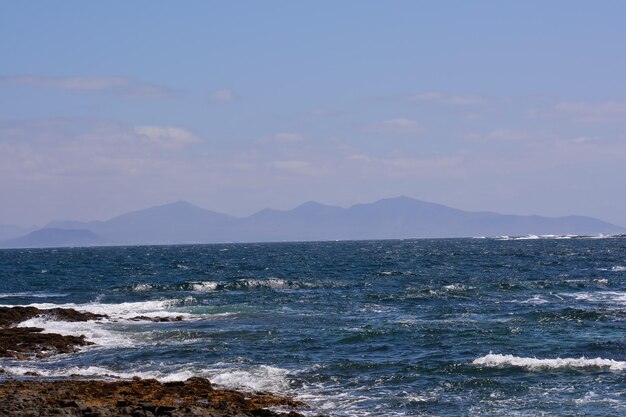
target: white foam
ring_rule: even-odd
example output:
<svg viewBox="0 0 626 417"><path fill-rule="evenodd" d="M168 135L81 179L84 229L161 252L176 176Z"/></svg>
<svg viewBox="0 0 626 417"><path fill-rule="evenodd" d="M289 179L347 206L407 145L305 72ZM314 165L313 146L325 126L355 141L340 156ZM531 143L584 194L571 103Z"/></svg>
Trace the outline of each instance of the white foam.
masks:
<svg viewBox="0 0 626 417"><path fill-rule="evenodd" d="M276 367L264 365L260 366L238 370L229 370L225 372L217 373L209 376L210 380L216 384L231 388L236 388L251 389L257 391L285 392L289 387L290 383L287 370Z"/></svg>
<svg viewBox="0 0 626 417"><path fill-rule="evenodd" d="M612 359L596 358L567 358L545 359L540 359L528 357L520 357L512 355L493 354L491 353L476 359L471 364L487 367L495 367L499 368L506 367L521 367L531 370L554 369L570 368L571 369L598 368L614 371L621 371L626 370L626 361L617 361Z"/></svg>
<svg viewBox="0 0 626 417"><path fill-rule="evenodd" d="M441 288L447 291L461 291L470 290L474 288L465 286L462 284L449 284L451 285L446 285Z"/></svg>
<svg viewBox="0 0 626 417"><path fill-rule="evenodd" d="M66 377L76 375L88 377L112 377L116 378L129 379L137 375L133 373L116 372L105 368L96 366L78 367L77 366L49 369L25 366L10 366L3 368L7 374L11 375L20 376L35 374L46 377Z"/></svg>
<svg viewBox="0 0 626 417"><path fill-rule="evenodd" d="M414 393L410 393L406 391L402 391L402 396L409 402L420 403L433 401L437 400L437 396L435 395L425 395L424 393L418 394Z"/></svg>
<svg viewBox="0 0 626 417"><path fill-rule="evenodd" d="M81 311L107 315L108 318L94 321L72 322L58 320L53 316L40 316L19 323L17 327L35 327L42 328L44 333L55 333L63 335L85 336L86 340L96 345L91 347L124 348L140 346L147 343L146 336L155 328L151 327L149 332L140 327L148 322L131 320L138 316L153 317L176 317L181 316L188 320L194 316L190 313L172 310L167 310L180 304L180 300L161 300L159 301L130 302L115 304L92 303L84 304L66 304L36 303L28 305L41 309L62 308L71 308Z"/></svg>
<svg viewBox="0 0 626 417"><path fill-rule="evenodd" d="M534 240L541 239L541 237L537 235L530 235L526 236L518 237L517 240Z"/></svg>
<svg viewBox="0 0 626 417"><path fill-rule="evenodd" d="M549 301L537 295L536 295L531 298L520 302L522 304L531 304L536 305L549 303Z"/></svg>
<svg viewBox="0 0 626 417"><path fill-rule="evenodd" d="M291 284L287 281L282 279L274 278L268 279L250 279L241 282L248 287L268 287L274 289L281 289L290 288Z"/></svg>
<svg viewBox="0 0 626 417"><path fill-rule="evenodd" d="M202 281L204 282L200 282L192 283L192 287L194 291L203 292L211 292L216 290L219 284L217 282L211 281Z"/></svg>
<svg viewBox="0 0 626 417"><path fill-rule="evenodd" d="M153 285L144 283L140 284L138 284L133 287L133 291L140 292L148 291L154 288Z"/></svg>
<svg viewBox="0 0 626 417"><path fill-rule="evenodd" d="M41 309L64 308L72 308L77 310L90 312L96 314L102 314L110 316L111 318L126 319L132 318L141 315L150 316L169 316L190 315L186 312L166 311L186 302L193 301L193 299L180 300L172 299L167 300L157 300L138 302L110 303L94 303L78 304L68 303L64 304L42 303L34 303L27 305Z"/></svg>
<svg viewBox="0 0 626 417"><path fill-rule="evenodd" d="M0 298L55 298L66 297L69 295L66 293L59 293L37 292L15 292L13 293L0 293Z"/></svg>
<svg viewBox="0 0 626 417"><path fill-rule="evenodd" d="M608 268L604 267L605 268L598 268L599 271L603 271L620 272L626 271L626 266L618 265Z"/></svg>
<svg viewBox="0 0 626 417"><path fill-rule="evenodd" d="M137 341L132 338L126 333L112 330L109 325L93 322L74 322L56 321L48 319L44 317L37 317L20 323L17 327L33 327L44 328L43 333L55 333L64 335L85 336L87 341L93 342L99 347L131 347L135 346Z"/></svg>
<svg viewBox="0 0 626 417"><path fill-rule="evenodd" d="M185 368L169 371L147 371L143 370L127 371L119 371L99 366L75 366L55 368L46 368L21 364L17 366L4 366L3 368L8 375L23 376L29 375L34 373L40 376L53 378L58 377L80 376L94 378L105 378L130 379L134 377L147 378L153 378L163 382L183 381L195 376L207 377L214 383L223 387L257 391L284 392L288 391L290 384L287 370L276 367L265 365L256 366L245 369L213 369L215 370Z"/></svg>
<svg viewBox="0 0 626 417"><path fill-rule="evenodd" d="M8 375L23 376L35 374L45 377L58 378L73 376L80 376L94 378L105 378L130 379L135 377L146 378L153 378L163 382L179 381L183 381L195 376L202 376L200 373L185 369L170 373L145 371L146 372L125 372L112 370L104 367L96 366L75 366L49 369L29 366L9 366L3 368Z"/></svg>
<svg viewBox="0 0 626 417"><path fill-rule="evenodd" d="M531 234L524 236L510 236L504 235L495 237L496 240L532 240L545 239L543 240L562 239L582 238L591 239L603 239L614 238L619 235L606 235L602 234L596 235L588 235L566 234L551 234L537 235Z"/></svg>
<svg viewBox="0 0 626 417"><path fill-rule="evenodd" d="M578 301L601 302L613 304L617 304L621 305L626 304L626 292L608 291L597 291L595 292L565 293L562 294L562 295L573 298Z"/></svg>

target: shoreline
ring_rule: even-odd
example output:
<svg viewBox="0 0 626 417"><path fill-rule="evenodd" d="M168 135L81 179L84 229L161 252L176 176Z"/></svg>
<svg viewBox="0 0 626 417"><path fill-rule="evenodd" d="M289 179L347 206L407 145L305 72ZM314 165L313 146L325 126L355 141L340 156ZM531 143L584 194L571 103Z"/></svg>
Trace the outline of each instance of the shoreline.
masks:
<svg viewBox="0 0 626 417"><path fill-rule="evenodd" d="M208 379L194 376L185 381L161 382L155 379L144 379L136 377L129 380L84 379L79 377L56 379L32 375L35 379L26 379L11 377L3 377L4 370L0 367L0 417L62 416L109 417L125 416L142 417L164 416L179 417L195 416L200 417L254 416L263 417L305 417L295 410L307 408L305 404L290 397L264 392L254 393L214 387ZM16 327L19 323L35 317L53 317L57 320L70 321L87 321L104 319L108 316L63 308L45 309L19 307L0 307L0 358L27 361L53 356L57 354L78 352L82 346L94 345L83 336L66 336L55 333L42 333L43 329L32 327ZM138 316L132 320L161 321L181 320L179 318L154 318Z"/></svg>

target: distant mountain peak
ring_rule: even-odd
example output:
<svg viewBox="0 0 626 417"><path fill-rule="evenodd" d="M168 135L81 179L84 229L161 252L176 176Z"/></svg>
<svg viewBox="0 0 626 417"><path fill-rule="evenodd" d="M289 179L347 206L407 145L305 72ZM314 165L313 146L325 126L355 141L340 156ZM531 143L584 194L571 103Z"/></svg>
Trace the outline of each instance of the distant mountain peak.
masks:
<svg viewBox="0 0 626 417"><path fill-rule="evenodd" d="M292 210L292 211L303 212L307 212L328 209L341 209L341 208L334 206L324 204L314 201L308 201L306 202L301 204Z"/></svg>
<svg viewBox="0 0 626 417"><path fill-rule="evenodd" d="M155 206L152 207L155 208L170 208L191 209L203 209L185 200L178 200L173 202Z"/></svg>
<svg viewBox="0 0 626 417"><path fill-rule="evenodd" d="M126 213L105 221L93 222L57 222L50 224L47 230L4 242L4 246L22 247L47 246L86 246L98 244L103 241L124 244L162 244L275 241L379 239L490 236L509 236L553 234L566 234L579 235L624 233L626 229L593 218L581 216L556 217L505 215L496 213L466 211L401 195L370 203L356 204L347 209L312 201L308 201L290 210L265 209L247 217L235 217L207 210L183 200Z"/></svg>

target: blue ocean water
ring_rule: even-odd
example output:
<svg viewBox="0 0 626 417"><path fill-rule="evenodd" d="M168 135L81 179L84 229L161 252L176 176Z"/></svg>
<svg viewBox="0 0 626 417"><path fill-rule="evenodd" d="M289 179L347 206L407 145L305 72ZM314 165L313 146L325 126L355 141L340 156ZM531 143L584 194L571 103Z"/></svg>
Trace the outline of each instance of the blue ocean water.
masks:
<svg viewBox="0 0 626 417"><path fill-rule="evenodd" d="M335 416L582 415L626 415L626 238L521 240L467 239L164 246L0 250L0 305L33 305L43 308L61 306L108 314L110 318L101 322L67 323L38 318L22 324L64 334L83 334L96 344L77 353L36 361L0 360L1 377L33 378L28 372L54 378L72 375L105 378L154 377L168 381L201 375L223 386L293 395L311 405L311 412ZM158 317L183 316L183 321L158 323L128 320L139 315Z"/></svg>

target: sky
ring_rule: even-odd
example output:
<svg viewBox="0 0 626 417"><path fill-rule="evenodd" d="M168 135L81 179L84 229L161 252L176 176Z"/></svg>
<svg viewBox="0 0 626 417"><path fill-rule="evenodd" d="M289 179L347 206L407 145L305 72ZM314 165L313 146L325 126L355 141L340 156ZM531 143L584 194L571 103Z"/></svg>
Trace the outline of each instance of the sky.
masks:
<svg viewBox="0 0 626 417"><path fill-rule="evenodd" d="M155 1L61 2L0 0L0 224L41 225L54 219L103 220L128 211L183 200L216 211L244 217L266 207L287 210L309 200L343 207L403 195L464 209L555 216L575 214L594 216L626 227L626 53L625 1L365 1Z"/></svg>

